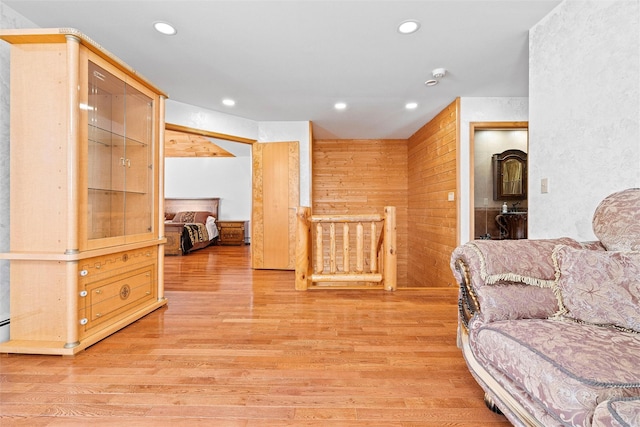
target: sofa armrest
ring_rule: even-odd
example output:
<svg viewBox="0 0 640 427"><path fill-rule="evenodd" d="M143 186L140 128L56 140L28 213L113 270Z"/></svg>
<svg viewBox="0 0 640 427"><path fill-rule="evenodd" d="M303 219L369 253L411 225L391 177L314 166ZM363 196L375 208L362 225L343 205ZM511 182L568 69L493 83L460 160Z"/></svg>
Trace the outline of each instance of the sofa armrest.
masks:
<svg viewBox="0 0 640 427"><path fill-rule="evenodd" d="M484 323L500 320L528 318L542 318L550 316L558 310L557 300L552 289L555 278L555 267L551 255L555 246L561 244L578 248L582 247L580 243L569 238L538 240L504 240L500 241L480 240L469 242L455 249L451 258L451 267L454 275L460 286L459 303L461 321L466 327L473 316Z"/></svg>

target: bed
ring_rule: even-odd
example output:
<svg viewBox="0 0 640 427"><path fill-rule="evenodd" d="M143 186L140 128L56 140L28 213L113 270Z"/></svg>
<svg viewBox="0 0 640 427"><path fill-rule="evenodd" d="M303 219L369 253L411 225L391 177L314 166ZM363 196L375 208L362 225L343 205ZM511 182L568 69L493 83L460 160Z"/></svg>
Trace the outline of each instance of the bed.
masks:
<svg viewBox="0 0 640 427"><path fill-rule="evenodd" d="M219 213L219 198L166 198L165 203L165 234L167 241L165 248L165 255L184 255L199 249L205 248L215 242L218 237L217 221Z"/></svg>

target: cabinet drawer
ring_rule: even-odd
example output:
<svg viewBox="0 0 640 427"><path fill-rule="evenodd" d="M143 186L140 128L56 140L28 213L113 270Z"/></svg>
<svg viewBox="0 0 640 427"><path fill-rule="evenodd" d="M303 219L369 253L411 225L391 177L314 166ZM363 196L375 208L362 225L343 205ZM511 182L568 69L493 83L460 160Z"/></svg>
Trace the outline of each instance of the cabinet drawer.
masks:
<svg viewBox="0 0 640 427"><path fill-rule="evenodd" d="M153 263L107 278L86 284L79 294L79 305L80 335L84 335L105 322L135 309L145 302L156 298L155 274L156 264Z"/></svg>
<svg viewBox="0 0 640 427"><path fill-rule="evenodd" d="M221 239L224 241L237 241L242 242L244 239L244 231L243 229L235 228L223 228L221 232Z"/></svg>
<svg viewBox="0 0 640 427"><path fill-rule="evenodd" d="M157 257L157 246L152 246L134 250L115 253L98 257L84 259L79 261L78 266L80 276L82 281L93 281L95 276L114 271L136 264L156 259Z"/></svg>

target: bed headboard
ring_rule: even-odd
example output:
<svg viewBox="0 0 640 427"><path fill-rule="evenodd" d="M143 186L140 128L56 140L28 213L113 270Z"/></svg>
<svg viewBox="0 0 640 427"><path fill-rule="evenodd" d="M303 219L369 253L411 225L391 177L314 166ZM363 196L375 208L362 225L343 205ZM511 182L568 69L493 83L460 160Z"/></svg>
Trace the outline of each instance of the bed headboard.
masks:
<svg viewBox="0 0 640 427"><path fill-rule="evenodd" d="M165 215L170 214L174 215L179 212L188 211L210 211L217 220L219 216L219 206L220 198L165 198Z"/></svg>

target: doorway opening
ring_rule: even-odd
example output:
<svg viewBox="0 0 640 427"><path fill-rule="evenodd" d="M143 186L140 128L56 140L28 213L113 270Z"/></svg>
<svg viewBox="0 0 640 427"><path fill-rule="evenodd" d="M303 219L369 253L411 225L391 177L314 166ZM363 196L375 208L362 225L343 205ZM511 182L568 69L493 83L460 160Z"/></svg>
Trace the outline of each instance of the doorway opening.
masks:
<svg viewBox="0 0 640 427"><path fill-rule="evenodd" d="M244 238L245 243L250 243L251 234L252 196L252 153L255 140L167 123L165 124L164 171L164 198L220 198L219 222L233 222L248 221Z"/></svg>
<svg viewBox="0 0 640 427"><path fill-rule="evenodd" d="M528 122L471 122L470 127L470 208L471 212L470 227L472 239L490 239L521 238L526 235L526 228L528 209L525 187L524 196L501 197L497 186L502 185L494 172L495 168L495 156L510 150L517 150L528 154ZM501 216L505 206L509 214L513 216L515 226L524 231L510 233L505 227L505 218ZM526 175L522 182L526 185Z"/></svg>

